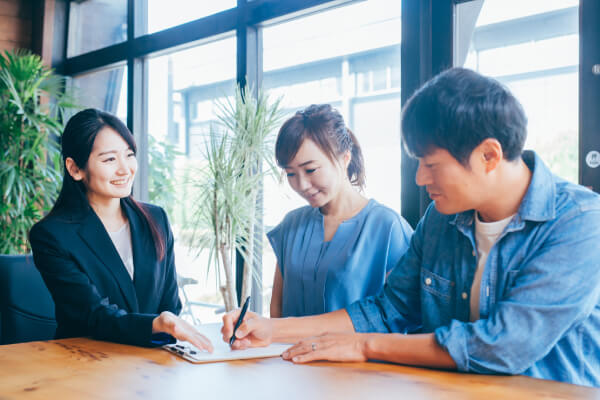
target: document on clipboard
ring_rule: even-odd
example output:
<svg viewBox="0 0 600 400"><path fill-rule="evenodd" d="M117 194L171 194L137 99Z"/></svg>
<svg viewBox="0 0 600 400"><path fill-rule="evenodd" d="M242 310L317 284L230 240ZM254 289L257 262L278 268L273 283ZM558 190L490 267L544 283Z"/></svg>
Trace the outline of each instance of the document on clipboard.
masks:
<svg viewBox="0 0 600 400"><path fill-rule="evenodd" d="M166 350L175 354L193 363L205 363L247 359L260 358L278 357L286 350L293 345L289 343L273 343L268 346L264 347L251 348L243 350L232 350L228 343L224 343L220 330L223 323L213 323L196 326L197 329L210 340L214 347L213 353L209 353L198 349L190 343L183 341L179 341L174 344L168 344L161 347Z"/></svg>

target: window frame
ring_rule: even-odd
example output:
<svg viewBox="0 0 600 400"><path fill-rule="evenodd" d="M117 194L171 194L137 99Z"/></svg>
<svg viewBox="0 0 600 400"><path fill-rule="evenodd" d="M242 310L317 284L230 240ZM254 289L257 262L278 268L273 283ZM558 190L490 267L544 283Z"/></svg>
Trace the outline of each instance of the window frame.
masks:
<svg viewBox="0 0 600 400"><path fill-rule="evenodd" d="M59 74L71 76L125 62L127 66L127 127L136 134L139 150L139 178L134 189L135 196L142 200L147 199L148 151L144 93L148 78L143 58L147 56L219 39L233 33L237 39L236 80L241 86L248 82L256 89L262 82L262 35L261 25L285 20L348 4L357 0L237 0L237 7L153 33L140 35L145 23L139 11L145 7L144 0L127 0L127 41L70 58L66 56L70 0L56 0L54 7L55 30L52 39L52 65ZM439 72L453 65L454 33L454 7L458 4L475 0L402 0L402 30L400 79L401 107L422 84ZM579 11L580 56L579 85L579 183L592 187L596 192L600 191L600 169L586 167L585 155L589 150L600 150L600 129L600 116L595 111L600 109L600 75L591 74L592 66L600 57L600 3L594 0L580 0ZM417 186L415 180L417 161L409 157L402 145L401 176L401 214L414 228L430 202L424 189ZM253 309L262 312L262 282L254 287ZM242 273L242 265L238 256L237 269L238 280Z"/></svg>

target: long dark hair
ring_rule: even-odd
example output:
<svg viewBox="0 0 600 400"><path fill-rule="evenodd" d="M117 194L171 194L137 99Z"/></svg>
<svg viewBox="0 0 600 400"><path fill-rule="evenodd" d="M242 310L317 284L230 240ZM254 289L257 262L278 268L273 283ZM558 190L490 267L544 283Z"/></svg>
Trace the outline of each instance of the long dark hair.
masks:
<svg viewBox="0 0 600 400"><path fill-rule="evenodd" d="M133 135L121 120L113 115L96 109L87 109L77 113L70 118L61 137L61 150L64 169L63 184L57 200L54 205L49 215L65 210L73 211L78 210L90 210L90 206L86 194L86 188L83 182L74 180L67 170L65 164L67 158L72 158L79 169L85 170L98 132L105 127L109 127L122 137L134 153L138 152ZM151 232L155 246L157 258L162 261L165 253L165 242L156 222L145 208L130 195L122 200L133 208L138 215L146 222Z"/></svg>
<svg viewBox="0 0 600 400"><path fill-rule="evenodd" d="M288 165L295 156L305 139L310 139L326 154L331 161L335 161L338 157L347 151L351 151L351 160L347 170L347 175L352 185L357 186L362 189L365 184L365 173L362 152L357 139L350 129L346 127L343 118L340 113L329 104L322 104L318 105L311 105L305 109L297 112L282 125L276 141L275 152L277 163L282 167Z"/></svg>

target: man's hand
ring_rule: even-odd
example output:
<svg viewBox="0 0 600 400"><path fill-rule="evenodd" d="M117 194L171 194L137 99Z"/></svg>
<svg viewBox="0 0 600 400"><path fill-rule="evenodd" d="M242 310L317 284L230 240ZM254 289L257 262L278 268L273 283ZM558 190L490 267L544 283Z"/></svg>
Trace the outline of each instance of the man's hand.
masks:
<svg viewBox="0 0 600 400"><path fill-rule="evenodd" d="M366 350L367 334L349 333L328 333L323 335L304 339L283 353L282 357L295 363L303 363L318 360L324 360L346 362L362 362L367 361Z"/></svg>

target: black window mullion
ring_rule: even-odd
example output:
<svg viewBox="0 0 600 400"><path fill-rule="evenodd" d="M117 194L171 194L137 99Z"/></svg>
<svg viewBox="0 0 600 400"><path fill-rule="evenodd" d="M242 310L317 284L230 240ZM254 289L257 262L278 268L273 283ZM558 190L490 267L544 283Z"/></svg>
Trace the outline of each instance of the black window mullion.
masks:
<svg viewBox="0 0 600 400"><path fill-rule="evenodd" d="M402 107L413 93L424 83L436 74L448 68L452 65L453 4L451 0L426 0L420 1L402 0L402 31L401 54L401 101ZM418 164L416 160L409 157L403 146L402 150L401 171L402 180L401 189L401 214L414 228L422 215L430 201L424 189L417 186L415 180L415 176Z"/></svg>
<svg viewBox="0 0 600 400"><path fill-rule="evenodd" d="M600 169L598 157L600 150L600 110L600 2L596 0L580 0L579 11L579 33L580 48L579 55L580 59L579 72L579 180L580 184L590 187L596 192L600 192Z"/></svg>
<svg viewBox="0 0 600 400"><path fill-rule="evenodd" d="M135 19L134 0L128 0L127 25L127 40L126 44L127 54L127 126L133 133L134 129L133 123L134 105L134 59L132 53L134 34L134 17Z"/></svg>

